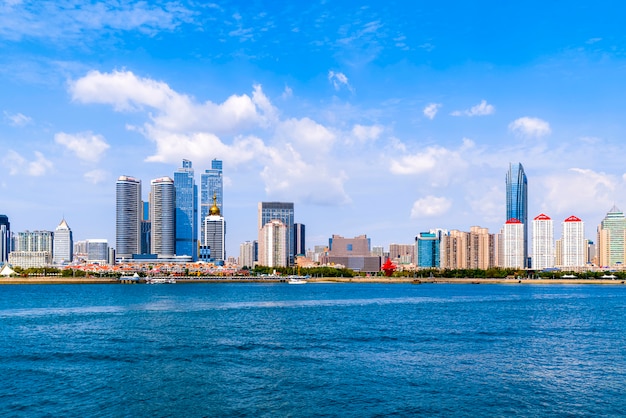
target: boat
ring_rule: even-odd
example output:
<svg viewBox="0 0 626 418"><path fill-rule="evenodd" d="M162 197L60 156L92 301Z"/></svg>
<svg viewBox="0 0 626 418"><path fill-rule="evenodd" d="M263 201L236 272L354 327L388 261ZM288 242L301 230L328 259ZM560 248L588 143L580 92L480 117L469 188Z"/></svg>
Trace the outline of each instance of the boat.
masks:
<svg viewBox="0 0 626 418"><path fill-rule="evenodd" d="M148 284L175 284L176 282L176 280L172 278L149 278L151 279L147 279L146 282Z"/></svg>
<svg viewBox="0 0 626 418"><path fill-rule="evenodd" d="M289 278L288 283L289 284L306 284L307 282L308 281L302 278L301 278L291 277L293 278Z"/></svg>

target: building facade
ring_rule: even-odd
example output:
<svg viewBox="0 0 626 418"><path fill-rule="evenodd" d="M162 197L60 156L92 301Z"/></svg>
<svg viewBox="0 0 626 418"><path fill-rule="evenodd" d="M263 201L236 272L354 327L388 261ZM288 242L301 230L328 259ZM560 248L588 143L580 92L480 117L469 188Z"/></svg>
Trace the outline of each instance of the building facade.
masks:
<svg viewBox="0 0 626 418"><path fill-rule="evenodd" d="M587 245L587 240L584 234L584 224L581 219L575 216L570 216L563 221L562 228L562 267L569 268L584 267L586 263Z"/></svg>
<svg viewBox="0 0 626 418"><path fill-rule="evenodd" d="M506 178L506 220L515 219L519 221L523 226L523 251L524 267L527 267L528 253L528 189L527 178L525 174L524 169L521 163L515 164L510 163Z"/></svg>
<svg viewBox="0 0 626 418"><path fill-rule="evenodd" d="M440 268L440 248L441 238L444 234L444 233L431 230L430 232L422 232L417 235L415 239L416 243L415 247L416 249L416 267L420 269L431 268Z"/></svg>
<svg viewBox="0 0 626 418"><path fill-rule="evenodd" d="M258 230L261 231L264 226L271 221L278 220L282 222L286 228L286 245L287 245L285 265L289 266L293 265L295 260L294 255L294 204L290 202L260 202L258 205ZM259 246L264 246L264 242L259 235ZM258 251L262 251L260 247Z"/></svg>
<svg viewBox="0 0 626 418"><path fill-rule="evenodd" d="M151 230L151 254L166 256L172 256L176 254L176 214L175 201L176 203L174 181L169 177L162 177L151 181L150 208Z"/></svg>
<svg viewBox="0 0 626 418"><path fill-rule="evenodd" d="M90 239L86 241L87 249L87 261L91 263L96 263L107 264L109 256L109 252L108 241L105 239Z"/></svg>
<svg viewBox="0 0 626 418"><path fill-rule="evenodd" d="M10 224L8 216L4 215L0 215L0 265L8 261L8 256L11 251L11 239Z"/></svg>
<svg viewBox="0 0 626 418"><path fill-rule="evenodd" d="M197 260L198 241L198 190L195 183L194 172L191 161L184 159L181 166L174 174L174 181L176 201L176 255L190 255L194 261Z"/></svg>
<svg viewBox="0 0 626 418"><path fill-rule="evenodd" d="M294 247L293 252L294 256L302 255L306 255L306 246L305 242L306 238L305 229L305 225L300 223L294 223L294 233L293 231L294 239Z"/></svg>
<svg viewBox="0 0 626 418"><path fill-rule="evenodd" d="M260 231L259 238L259 258L258 263L263 266L272 267L282 267L287 266L288 255L289 251L289 245L287 241L288 231L288 227L281 220L273 219L263 225Z"/></svg>
<svg viewBox="0 0 626 418"><path fill-rule="evenodd" d="M623 266L626 261L626 218L623 213L615 206L606 214L598 227L597 236L597 255L598 265L604 267L615 267L621 265Z"/></svg>
<svg viewBox="0 0 626 418"><path fill-rule="evenodd" d="M526 267L525 258L526 251L524 247L525 245L524 236L525 230L524 225L519 219L512 218L506 222L503 228L503 267L508 268L522 269Z"/></svg>
<svg viewBox="0 0 626 418"><path fill-rule="evenodd" d="M200 196L201 200L200 205L201 243L204 243L204 218L209 215L209 211L213 204L213 196L216 196L217 206L220 210L221 215L224 216L223 195L223 164L221 160L214 159L211 163L211 169L207 169L204 173L201 174L201 189Z"/></svg>
<svg viewBox="0 0 626 418"><path fill-rule="evenodd" d="M533 219L532 228L532 268L535 270L542 270L555 267L554 227L552 218L542 213Z"/></svg>
<svg viewBox="0 0 626 418"><path fill-rule="evenodd" d="M253 268L255 264L255 247L256 241L247 241L240 244L240 249L239 253L238 266L241 268Z"/></svg>
<svg viewBox="0 0 626 418"><path fill-rule="evenodd" d="M54 231L53 242L53 263L57 265L72 263L73 259L73 239L72 232L64 218Z"/></svg>
<svg viewBox="0 0 626 418"><path fill-rule="evenodd" d="M133 254L139 254L141 251L141 228L142 210L141 187L141 181L129 176L120 176L117 181L116 186L116 253L118 258L127 259L131 259Z"/></svg>
<svg viewBox="0 0 626 418"><path fill-rule="evenodd" d="M53 246L53 231L25 231L19 232L13 236L13 242L12 246L13 250L9 255L9 263L14 266L18 266L24 268L38 268L50 266L52 264Z"/></svg>
<svg viewBox="0 0 626 418"><path fill-rule="evenodd" d="M226 260L225 246L226 226L224 218L221 214L216 202L216 196L214 196L214 204L210 209L208 214L204 219L205 240L203 244L204 247L209 249L210 260L214 262Z"/></svg>

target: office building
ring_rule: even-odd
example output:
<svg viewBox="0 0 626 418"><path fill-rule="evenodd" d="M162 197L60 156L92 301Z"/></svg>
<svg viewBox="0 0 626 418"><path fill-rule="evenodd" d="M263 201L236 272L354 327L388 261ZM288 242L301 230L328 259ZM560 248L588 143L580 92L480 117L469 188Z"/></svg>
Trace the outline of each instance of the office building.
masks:
<svg viewBox="0 0 626 418"><path fill-rule="evenodd" d="M257 245L257 241L247 241L240 244L240 250L238 262L238 266L241 268L248 268L250 269L254 267L255 263L255 250Z"/></svg>
<svg viewBox="0 0 626 418"><path fill-rule="evenodd" d="M294 204L289 202L260 202L258 205L258 230L261 231L264 225L274 220L279 220L286 226L286 244L287 245L285 265L290 266L294 264L294 223ZM259 235L259 246L262 247L264 242ZM258 251L262 251L260 247Z"/></svg>
<svg viewBox="0 0 626 418"><path fill-rule="evenodd" d="M306 249L305 238L306 240L305 231L305 224L295 223L293 228L295 229L293 233L294 237L294 247L293 252L295 256L302 256L306 254Z"/></svg>
<svg viewBox="0 0 626 418"><path fill-rule="evenodd" d="M523 226L523 258L524 262L523 266L526 267L528 259L528 230L527 226L528 222L528 191L527 178L521 163L515 164L511 163L506 176L506 218L507 222L512 219L518 220Z"/></svg>
<svg viewBox="0 0 626 418"><path fill-rule="evenodd" d="M415 257L415 244L396 244L394 243L389 245L389 258L396 266L405 265L414 265Z"/></svg>
<svg viewBox="0 0 626 418"><path fill-rule="evenodd" d="M533 219L532 248L532 268L535 270L542 270L555 267L554 229L553 220L548 216L544 214L541 214Z"/></svg>
<svg viewBox="0 0 626 418"><path fill-rule="evenodd" d="M161 256L175 256L176 246L175 226L176 228L175 190L174 181L168 176L151 180L150 207L151 231L151 254L155 254Z"/></svg>
<svg viewBox="0 0 626 418"><path fill-rule="evenodd" d="M597 255L599 267L610 267L623 266L626 261L626 246L625 242L626 228L626 218L621 210L614 206L606 215L598 227L597 236Z"/></svg>
<svg viewBox="0 0 626 418"><path fill-rule="evenodd" d="M8 261L8 256L11 251L11 240L10 223L7 215L0 215L0 265Z"/></svg>
<svg viewBox="0 0 626 418"><path fill-rule="evenodd" d="M182 166L174 174L174 182L176 194L176 255L187 255L191 256L193 261L197 260L198 238L198 192L194 177L194 171L192 167L192 162L188 160L182 160Z"/></svg>
<svg viewBox="0 0 626 418"><path fill-rule="evenodd" d="M72 232L64 218L62 220L55 230L53 238L53 263L57 265L72 263L73 259L73 241Z"/></svg>
<svg viewBox="0 0 626 418"><path fill-rule="evenodd" d="M14 234L12 246L13 250L9 255L8 261L11 265L23 268L37 268L46 267L52 264L53 244L53 231L25 231Z"/></svg>
<svg viewBox="0 0 626 418"><path fill-rule="evenodd" d="M87 261L90 263L99 263L104 264L108 263L109 256L109 252L108 241L105 239L90 239L86 240L87 250Z"/></svg>
<svg viewBox="0 0 626 418"><path fill-rule="evenodd" d="M214 204L210 209L208 214L204 219L205 240L203 244L205 248L208 248L210 256L210 260L214 262L220 261L223 262L226 260L225 247L225 241L226 227L224 217L221 215L219 207L217 205L217 199L214 194Z"/></svg>
<svg viewBox="0 0 626 418"><path fill-rule="evenodd" d="M504 224L502 237L503 241L503 267L508 268L521 269L525 268L525 247L524 234L525 230L524 225L519 219L511 218Z"/></svg>
<svg viewBox="0 0 626 418"><path fill-rule="evenodd" d="M584 267L586 263L587 245L587 241L584 235L584 222L579 218L575 216L570 216L563 221L562 228L562 267L567 268Z"/></svg>
<svg viewBox="0 0 626 418"><path fill-rule="evenodd" d="M258 265L270 267L282 267L287 266L288 255L290 246L288 244L287 240L289 228L280 219L273 219L264 224L260 230L259 235L259 256Z"/></svg>
<svg viewBox="0 0 626 418"><path fill-rule="evenodd" d="M415 239L416 245L416 266L418 269L439 268L440 264L440 249L441 239L443 235L447 234L447 231L439 230L431 230L428 232L422 232L417 235Z"/></svg>
<svg viewBox="0 0 626 418"><path fill-rule="evenodd" d="M342 265L349 269L370 273L376 273L380 271L382 257L372 255L370 239L366 235L362 235L352 238L345 238L342 236L334 234L329 240L328 253L321 258L322 263L333 265Z"/></svg>
<svg viewBox="0 0 626 418"><path fill-rule="evenodd" d="M204 222L205 217L209 215L209 212L213 204L213 196L216 196L217 205L222 216L224 216L223 198L223 174L222 169L223 165L221 160L213 159L211 165L211 169L207 169L204 173L201 174L201 197L200 208L201 238L202 244L205 241Z"/></svg>
<svg viewBox="0 0 626 418"><path fill-rule="evenodd" d="M132 255L140 253L141 249L141 228L142 210L141 187L141 181L132 177L126 176L120 176L117 181L116 186L116 253L118 258L125 259L131 259Z"/></svg>

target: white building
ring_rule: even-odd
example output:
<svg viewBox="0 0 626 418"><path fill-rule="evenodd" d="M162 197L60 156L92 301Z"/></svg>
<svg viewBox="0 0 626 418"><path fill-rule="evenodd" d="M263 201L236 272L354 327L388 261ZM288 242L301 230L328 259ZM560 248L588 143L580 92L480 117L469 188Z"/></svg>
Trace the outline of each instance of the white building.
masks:
<svg viewBox="0 0 626 418"><path fill-rule="evenodd" d="M277 267L286 266L288 252L287 233L287 226L279 220L271 220L262 227L259 233L259 257L258 264L263 266L272 267Z"/></svg>
<svg viewBox="0 0 626 418"><path fill-rule="evenodd" d="M175 190L174 181L169 177L162 177L151 181L150 208L151 232L151 253L159 255L172 256L176 254L176 211Z"/></svg>
<svg viewBox="0 0 626 418"><path fill-rule="evenodd" d="M503 228L503 267L510 268L523 269L525 265L524 260L525 232L523 223L515 218L510 218L505 224Z"/></svg>
<svg viewBox="0 0 626 418"><path fill-rule="evenodd" d="M534 218L532 228L533 237L532 246L532 268L535 270L542 270L548 268L553 268L555 265L554 242L554 231L553 220L545 214L541 214Z"/></svg>
<svg viewBox="0 0 626 418"><path fill-rule="evenodd" d="M255 261L255 242L247 241L240 244L240 250L238 264L240 268L244 267L253 268Z"/></svg>
<svg viewBox="0 0 626 418"><path fill-rule="evenodd" d="M109 252L108 241L105 239L90 239L86 241L87 251L87 261L93 263L95 262L103 264L107 264L109 257Z"/></svg>
<svg viewBox="0 0 626 418"><path fill-rule="evenodd" d="M562 223L562 267L583 267L586 263L587 241L584 235L584 223L577 216L570 216Z"/></svg>
<svg viewBox="0 0 626 418"><path fill-rule="evenodd" d="M55 230L53 240L53 263L57 265L71 263L73 260L73 245L72 232L64 218L62 220Z"/></svg>

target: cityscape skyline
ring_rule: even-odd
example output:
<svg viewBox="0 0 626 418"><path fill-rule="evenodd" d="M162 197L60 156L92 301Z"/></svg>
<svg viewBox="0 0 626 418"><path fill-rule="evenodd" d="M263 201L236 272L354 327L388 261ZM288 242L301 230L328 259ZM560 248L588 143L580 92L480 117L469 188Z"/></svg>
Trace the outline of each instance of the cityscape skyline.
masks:
<svg viewBox="0 0 626 418"><path fill-rule="evenodd" d="M71 3L12 1L1 3L0 110L1 212L9 216L12 231L55 228L61 218L67 219L78 241L94 237L115 241L115 179L126 174L142 179L145 201L149 180L172 174L184 158L193 161L198 189L201 175L216 160L224 162L225 215L228 225L227 254L237 254L239 243L254 239L256 204L262 201L287 201L296 204L299 222L307 226L307 242L320 244L334 234L356 236L366 233L374 245L410 241L410 235L436 228L467 230L474 224L496 232L504 222L504 173L509 162L522 162L529 182L528 216L545 213L555 220L556 237L564 219L574 214L588 224L596 224L614 204L625 207L626 179L621 155L626 131L623 68L626 63L626 41L619 18L626 5L614 4L609 15L603 5L526 3L490 3L485 8L458 1L445 8L434 4L392 6L377 0L358 5L344 1L299 4L218 2L207 5L184 1L172 3L134 1L97 4L76 0Z"/></svg>

